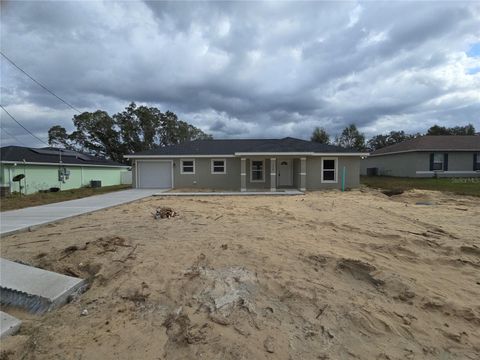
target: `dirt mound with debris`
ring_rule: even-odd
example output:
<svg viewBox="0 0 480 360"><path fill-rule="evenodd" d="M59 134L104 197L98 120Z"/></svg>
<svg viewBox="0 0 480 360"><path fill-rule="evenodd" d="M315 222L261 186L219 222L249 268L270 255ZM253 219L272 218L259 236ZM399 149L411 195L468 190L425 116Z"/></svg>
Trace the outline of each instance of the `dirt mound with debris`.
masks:
<svg viewBox="0 0 480 360"><path fill-rule="evenodd" d="M13 359L133 359L393 359L475 359L480 357L480 282L478 276L480 265L480 199L431 192L409 191L389 197L377 191L362 190L342 193L337 191L313 193L291 197L210 197L152 198L59 222L32 231L2 238L2 256L66 274L89 279L90 289L62 308L40 317L19 312L23 325L19 334L2 341L2 351ZM152 209L168 208L180 215L161 221L152 216ZM434 206L416 205L428 201Z"/></svg>

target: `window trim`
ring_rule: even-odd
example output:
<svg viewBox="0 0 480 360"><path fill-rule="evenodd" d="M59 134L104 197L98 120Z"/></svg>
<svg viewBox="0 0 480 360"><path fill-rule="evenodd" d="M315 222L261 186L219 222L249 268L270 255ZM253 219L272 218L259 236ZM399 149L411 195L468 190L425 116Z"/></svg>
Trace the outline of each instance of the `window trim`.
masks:
<svg viewBox="0 0 480 360"><path fill-rule="evenodd" d="M226 159L211 159L211 174L215 175L220 174L225 174L227 173L226 164ZM214 169L214 162L217 161L222 161L223 163L223 168L224 168L223 172L215 172Z"/></svg>
<svg viewBox="0 0 480 360"><path fill-rule="evenodd" d="M259 160L255 159L250 159L250 182L253 183L265 183L265 160L263 159ZM252 175L253 175L252 166L253 168L253 164L254 160L256 162L258 161L262 163L262 180L253 180Z"/></svg>
<svg viewBox="0 0 480 360"><path fill-rule="evenodd" d="M321 160L321 183L338 183L338 157L322 157ZM327 171L332 171L332 169L324 169L324 161L326 160L334 160L335 165L334 174L334 180L324 180L324 170Z"/></svg>
<svg viewBox="0 0 480 360"><path fill-rule="evenodd" d="M190 175L194 175L196 170L196 166L195 159L181 159L180 162L180 173L183 174ZM186 161L192 161L193 163L193 172L184 172L184 162Z"/></svg>

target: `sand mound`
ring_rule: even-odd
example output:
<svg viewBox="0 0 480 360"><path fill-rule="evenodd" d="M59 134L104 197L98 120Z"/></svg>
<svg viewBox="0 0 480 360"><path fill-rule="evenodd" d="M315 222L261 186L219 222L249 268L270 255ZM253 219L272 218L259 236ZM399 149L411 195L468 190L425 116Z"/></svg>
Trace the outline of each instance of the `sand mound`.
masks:
<svg viewBox="0 0 480 360"><path fill-rule="evenodd" d="M479 237L480 199L409 190L389 197L377 191L363 191L311 193L294 197L265 197L153 198L79 217L2 239L2 256L63 273L89 279L90 289L59 310L41 317L19 313L24 323L19 335L2 341L2 350L14 359L189 359L475 359L480 358L480 282L478 275L480 264ZM166 220L155 220L151 209L170 208L182 215ZM415 205L420 201L428 201L435 205Z"/></svg>

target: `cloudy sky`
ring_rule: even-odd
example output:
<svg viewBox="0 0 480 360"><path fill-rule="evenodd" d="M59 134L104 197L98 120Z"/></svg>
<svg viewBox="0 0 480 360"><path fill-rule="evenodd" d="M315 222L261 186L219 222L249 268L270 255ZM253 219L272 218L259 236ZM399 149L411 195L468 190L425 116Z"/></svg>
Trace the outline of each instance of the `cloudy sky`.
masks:
<svg viewBox="0 0 480 360"><path fill-rule="evenodd" d="M368 136L393 130L422 132L435 123L450 126L472 123L480 130L480 2L289 2L285 1L257 2L86 2L7 1L1 1L1 51L31 75L81 111L107 110L110 114L120 111L131 101L173 111L182 118L218 138L253 137L309 137L314 127L323 126L333 136L349 123L355 123ZM33 82L2 58L1 67L1 104L30 130L43 139L52 125L60 124L71 130L74 111ZM42 145L1 111L2 146L11 144Z"/></svg>

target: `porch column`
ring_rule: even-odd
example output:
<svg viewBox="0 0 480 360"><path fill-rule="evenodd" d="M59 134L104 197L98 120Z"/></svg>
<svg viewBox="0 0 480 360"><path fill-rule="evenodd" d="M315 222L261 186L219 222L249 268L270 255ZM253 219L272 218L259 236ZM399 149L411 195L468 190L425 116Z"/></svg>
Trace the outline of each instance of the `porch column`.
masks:
<svg viewBox="0 0 480 360"><path fill-rule="evenodd" d="M306 191L306 174L307 176L306 169L306 158L304 157L302 158L300 158L300 191Z"/></svg>
<svg viewBox="0 0 480 360"><path fill-rule="evenodd" d="M276 158L271 158L270 161L270 182L271 186L270 187L270 191L275 192L276 190L276 181L277 177L276 164Z"/></svg>
<svg viewBox="0 0 480 360"><path fill-rule="evenodd" d="M241 158L241 174L240 172L241 178L241 191L244 192L246 191L246 158Z"/></svg>

